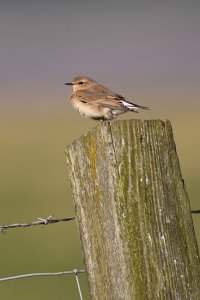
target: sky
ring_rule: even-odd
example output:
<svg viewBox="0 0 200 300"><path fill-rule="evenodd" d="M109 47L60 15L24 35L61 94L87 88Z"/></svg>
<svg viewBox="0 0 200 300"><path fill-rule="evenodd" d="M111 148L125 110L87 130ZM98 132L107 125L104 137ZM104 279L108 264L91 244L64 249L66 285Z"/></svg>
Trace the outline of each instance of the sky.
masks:
<svg viewBox="0 0 200 300"><path fill-rule="evenodd" d="M67 93L62 84L78 75L90 76L128 97L150 98L154 102L185 103L189 101L197 104L199 99L200 61L199 57L200 49L200 32L199 1L100 1L35 1L31 3L26 1L9 1L1 3L0 18L0 27L1 45L0 56L1 68L0 75L1 101L5 105L14 105L15 108L22 103L26 106L31 106L38 102L56 106L56 99L62 99Z"/></svg>

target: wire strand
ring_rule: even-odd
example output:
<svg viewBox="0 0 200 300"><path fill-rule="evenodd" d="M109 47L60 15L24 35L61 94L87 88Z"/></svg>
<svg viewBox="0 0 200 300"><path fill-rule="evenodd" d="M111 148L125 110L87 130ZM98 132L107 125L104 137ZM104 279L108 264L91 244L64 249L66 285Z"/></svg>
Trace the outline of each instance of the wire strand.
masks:
<svg viewBox="0 0 200 300"><path fill-rule="evenodd" d="M79 273L77 269L74 269L74 273L77 285L77 286L79 293L80 300L83 300L83 298L81 289L79 280L78 276L78 272Z"/></svg>
<svg viewBox="0 0 200 300"><path fill-rule="evenodd" d="M28 277L41 276L54 276L65 275L74 274L76 275L77 274L79 273L83 273L86 271L81 269L79 271L79 268L71 271L54 272L38 273L32 273L19 275L13 276L2 278L0 278L0 282L11 280L24 278ZM76 272L76 274L75 274L75 271L76 270Z"/></svg>

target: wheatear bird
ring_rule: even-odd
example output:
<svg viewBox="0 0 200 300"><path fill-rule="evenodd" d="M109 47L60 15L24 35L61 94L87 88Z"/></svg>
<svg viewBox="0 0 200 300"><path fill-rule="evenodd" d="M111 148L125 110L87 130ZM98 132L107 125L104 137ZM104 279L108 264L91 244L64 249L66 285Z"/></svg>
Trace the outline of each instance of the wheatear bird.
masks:
<svg viewBox="0 0 200 300"><path fill-rule="evenodd" d="M78 76L73 79L72 82L66 83L64 84L73 86L73 92L70 96L70 99L73 106L82 116L96 120L110 120L121 114L125 113L129 111L134 112L138 112L137 109L149 109L148 107L142 106L132 103L128 101L122 96L110 90L104 86L98 83L94 80L88 77L82 76Z"/></svg>

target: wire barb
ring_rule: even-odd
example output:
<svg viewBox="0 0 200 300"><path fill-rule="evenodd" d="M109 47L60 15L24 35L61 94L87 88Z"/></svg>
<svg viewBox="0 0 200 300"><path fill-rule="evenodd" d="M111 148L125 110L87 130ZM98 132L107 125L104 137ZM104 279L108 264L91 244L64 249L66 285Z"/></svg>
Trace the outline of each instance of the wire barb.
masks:
<svg viewBox="0 0 200 300"><path fill-rule="evenodd" d="M19 223L8 225L0 225L0 235L1 233L5 234L5 230L13 228L24 227L26 227L38 225L46 225L61 222L74 220L76 218L74 217L67 217L59 219L52 219L52 215L48 216L50 217L45 218L41 218L37 217L38 220L30 223L26 223L18 224Z"/></svg>

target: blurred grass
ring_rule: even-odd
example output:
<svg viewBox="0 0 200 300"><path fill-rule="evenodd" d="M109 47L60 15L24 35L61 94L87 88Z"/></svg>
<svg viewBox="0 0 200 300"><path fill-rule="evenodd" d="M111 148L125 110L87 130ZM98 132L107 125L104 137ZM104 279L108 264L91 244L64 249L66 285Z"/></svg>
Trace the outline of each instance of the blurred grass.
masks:
<svg viewBox="0 0 200 300"><path fill-rule="evenodd" d="M73 140L75 131L72 127L74 120L66 120L66 112L58 116L55 111L31 112L21 113L19 109L14 113L9 112L2 113L0 132L1 155L0 160L0 193L1 201L0 224L20 223L33 221L38 217L47 217L52 214L56 217L74 216L71 191L68 179L64 150L66 145ZM75 221L71 221L53 225L49 225L43 228L36 227L27 229L8 230L6 235L1 235L0 244L1 251L0 266L0 277L36 272L53 272L83 268L83 260ZM0 285L0 294L3 299L26 299L79 299L75 278L71 275L61 277L31 278L4 283ZM86 281L84 273L79 275L84 295L87 295Z"/></svg>
<svg viewBox="0 0 200 300"><path fill-rule="evenodd" d="M19 109L12 112L8 109L1 113L0 140L1 149L0 162L0 197L1 201L0 224L8 224L18 222L29 222L34 220L38 217L47 217L52 214L56 217L74 216L71 193L64 153L65 146L98 124L80 117L68 107L69 112L63 111L61 102L56 108L51 106L47 108L40 106L35 110L23 112ZM0 277L36 272L52 272L84 267L80 244L75 221L52 225L24 229L7 230L7 235L0 235L0 247L1 251L0 262ZM198 114L194 112L190 114L186 111L179 111L179 116L165 109L161 109L156 112L151 111L138 116L129 114L125 118L137 117L170 119L172 124L183 175L189 195L192 209L200 209L199 194L200 190L199 179L199 173L200 159L199 155L200 141L198 134L198 130L200 123ZM71 299L75 300L79 298L74 276L61 277L41 278L30 278L6 282L0 285L0 291L1 299L7 300L14 299ZM198 242L200 243L200 216L196 215L194 221ZM81 286L86 300L88 297L85 275L80 274Z"/></svg>

